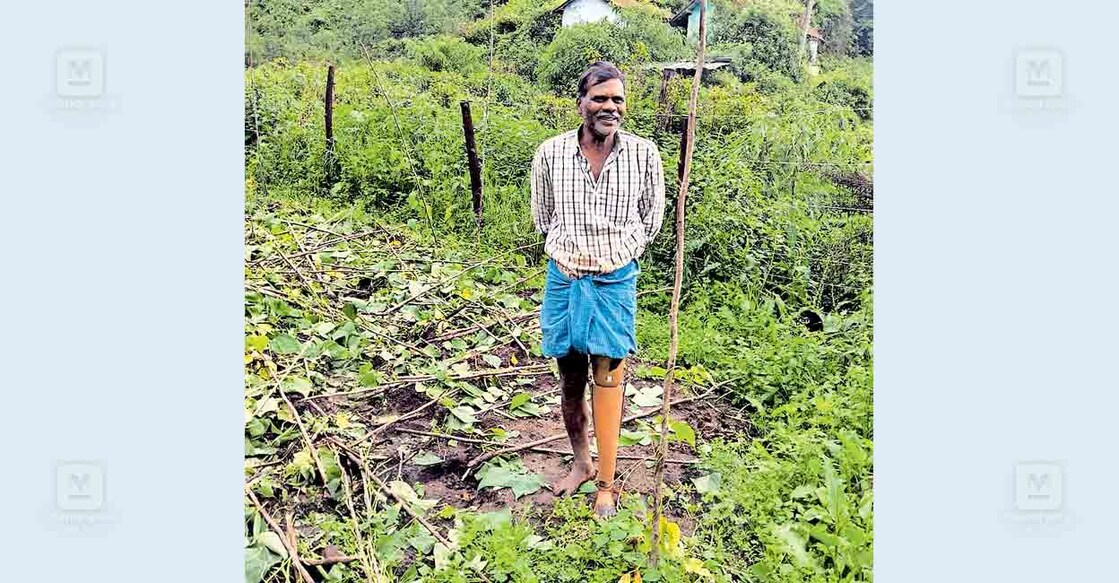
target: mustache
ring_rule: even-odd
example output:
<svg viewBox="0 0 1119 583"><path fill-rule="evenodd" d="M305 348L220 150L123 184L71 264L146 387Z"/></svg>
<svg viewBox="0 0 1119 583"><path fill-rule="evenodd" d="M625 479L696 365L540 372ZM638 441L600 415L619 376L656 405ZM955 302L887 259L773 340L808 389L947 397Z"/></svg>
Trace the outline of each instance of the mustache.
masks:
<svg viewBox="0 0 1119 583"><path fill-rule="evenodd" d="M604 120L618 120L620 117L620 115L614 114L598 114L594 117L597 119Z"/></svg>

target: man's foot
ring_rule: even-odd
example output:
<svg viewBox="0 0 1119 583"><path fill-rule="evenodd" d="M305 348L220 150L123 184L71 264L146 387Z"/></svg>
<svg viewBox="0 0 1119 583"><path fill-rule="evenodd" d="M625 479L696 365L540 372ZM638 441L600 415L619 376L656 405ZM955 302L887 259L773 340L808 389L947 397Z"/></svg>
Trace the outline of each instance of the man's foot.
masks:
<svg viewBox="0 0 1119 583"><path fill-rule="evenodd" d="M593 464L586 462L575 462L569 474L562 479L556 482L553 486L553 491L556 496L566 496L575 494L584 483L593 479L596 474Z"/></svg>
<svg viewBox="0 0 1119 583"><path fill-rule="evenodd" d="M594 505L594 512L597 517L602 518L608 518L616 515L617 494L615 490L611 488L603 488L600 486L596 493L596 497Z"/></svg>

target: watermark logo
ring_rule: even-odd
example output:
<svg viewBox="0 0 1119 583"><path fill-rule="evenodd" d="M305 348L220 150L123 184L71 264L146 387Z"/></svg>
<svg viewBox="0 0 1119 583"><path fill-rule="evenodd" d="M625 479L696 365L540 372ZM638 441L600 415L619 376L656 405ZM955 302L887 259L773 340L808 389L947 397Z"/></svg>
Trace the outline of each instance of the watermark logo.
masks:
<svg viewBox="0 0 1119 583"><path fill-rule="evenodd" d="M109 82L106 53L103 49L88 47L68 47L57 50L54 56L53 93L46 99L45 108L60 113L104 113L119 111L120 103L119 98L108 92Z"/></svg>
<svg viewBox="0 0 1119 583"><path fill-rule="evenodd" d="M1066 470L1064 464L1058 461L1021 461L1014 464L1010 487L1011 491L1006 509L1002 513L1002 519L1005 524L1022 533L1037 534L1055 534L1073 527L1076 521L1074 516L1068 508Z"/></svg>
<svg viewBox="0 0 1119 583"><path fill-rule="evenodd" d="M55 530L72 534L97 533L116 522L117 516L107 497L107 477L104 463L95 461L61 461L55 464L53 503L51 507L44 509L42 518Z"/></svg>
<svg viewBox="0 0 1119 583"><path fill-rule="evenodd" d="M1002 97L1002 109L1016 115L1024 122L1040 122L1043 126L1054 120L1063 118L1076 107L1075 99L1070 94L1067 62L1062 51L1052 47L1034 46L1020 48L1014 51L1008 71L1010 77L1006 92Z"/></svg>
<svg viewBox="0 0 1119 583"><path fill-rule="evenodd" d="M61 49L56 56L56 94L62 98L94 98L101 97L104 91L105 81L105 65L103 53L99 50L87 49Z"/></svg>
<svg viewBox="0 0 1119 583"><path fill-rule="evenodd" d="M1017 464L1015 472L1016 495L1015 502L1016 510L1025 511L1059 512L1063 505L1062 489L1063 479L1063 472L1061 466L1055 463L1047 462L1025 462Z"/></svg>
<svg viewBox="0 0 1119 583"><path fill-rule="evenodd" d="M87 462L64 462L57 465L56 470L56 506L59 511L67 512L76 511L96 511L101 509L104 503L105 476L101 465Z"/></svg>
<svg viewBox="0 0 1119 583"><path fill-rule="evenodd" d="M1024 49L1017 52L1015 58L1015 86L1018 97L1042 99L1047 98L1060 98L1063 94L1063 55L1055 49Z"/></svg>

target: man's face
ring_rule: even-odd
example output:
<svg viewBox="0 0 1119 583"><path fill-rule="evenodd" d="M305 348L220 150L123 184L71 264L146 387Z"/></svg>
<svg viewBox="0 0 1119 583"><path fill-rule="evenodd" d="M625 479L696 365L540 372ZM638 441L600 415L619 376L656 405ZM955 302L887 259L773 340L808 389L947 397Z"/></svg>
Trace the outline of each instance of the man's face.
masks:
<svg viewBox="0 0 1119 583"><path fill-rule="evenodd" d="M584 127L590 130L596 137L605 138L613 134L619 127L625 113L626 107L624 84L618 79L610 79L588 88L586 95L579 100L579 111L584 123Z"/></svg>

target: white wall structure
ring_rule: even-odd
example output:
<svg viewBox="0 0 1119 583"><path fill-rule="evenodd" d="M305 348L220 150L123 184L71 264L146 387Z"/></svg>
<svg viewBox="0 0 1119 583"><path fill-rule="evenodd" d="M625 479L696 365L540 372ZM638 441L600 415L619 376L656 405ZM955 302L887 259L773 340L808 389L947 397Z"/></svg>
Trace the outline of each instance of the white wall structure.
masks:
<svg viewBox="0 0 1119 583"><path fill-rule="evenodd" d="M618 20L617 14L614 8L607 2L603 0L575 0L564 7L561 22L562 26L571 26L576 24L597 22L605 20L614 23Z"/></svg>

